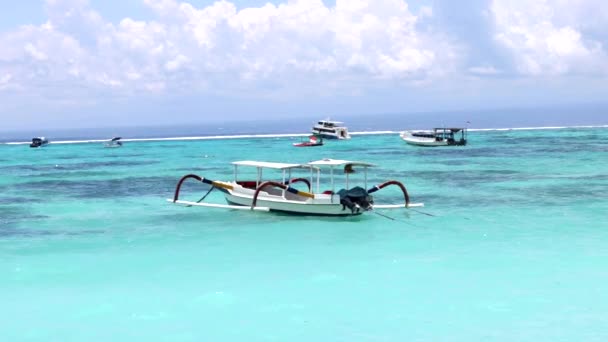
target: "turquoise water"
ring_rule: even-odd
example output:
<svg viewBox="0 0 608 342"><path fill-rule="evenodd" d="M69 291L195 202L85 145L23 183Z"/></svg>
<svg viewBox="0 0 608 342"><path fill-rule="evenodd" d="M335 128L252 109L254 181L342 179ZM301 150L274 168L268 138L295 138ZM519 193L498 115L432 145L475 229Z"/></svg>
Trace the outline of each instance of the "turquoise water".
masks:
<svg viewBox="0 0 608 342"><path fill-rule="evenodd" d="M132 142L119 149L105 149L99 144L69 144L31 150L26 145L0 146L0 341L447 341L606 341L608 335L608 129L568 129L560 130L471 132L470 145L462 148L419 148L405 145L396 135L355 136L351 141L331 142L320 148L292 148L298 138L237 139L192 141ZM386 210L357 217L340 218L288 216L280 214L179 207L167 203L180 176L193 172L215 180L232 179L231 161L248 159L283 162L304 162L327 157L370 161L379 165L370 173L370 185L390 179L403 180L414 202L425 202L422 212ZM185 184L184 198L198 200L207 188L193 181ZM388 187L375 195L377 203L399 203L399 192ZM210 200L222 203L222 197L213 191Z"/></svg>

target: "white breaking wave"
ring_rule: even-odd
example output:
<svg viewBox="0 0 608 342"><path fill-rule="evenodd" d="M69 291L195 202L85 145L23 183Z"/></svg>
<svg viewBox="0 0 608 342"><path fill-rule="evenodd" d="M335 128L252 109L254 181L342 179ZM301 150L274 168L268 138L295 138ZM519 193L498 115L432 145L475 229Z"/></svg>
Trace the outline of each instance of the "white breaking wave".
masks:
<svg viewBox="0 0 608 342"><path fill-rule="evenodd" d="M165 141L178 141L201 140L239 139L254 138L273 138L296 137L302 137L312 135L309 133L288 133L284 134L257 134L235 135L202 136L184 137L147 138L120 139L121 141L128 142ZM592 128L608 128L608 125L584 125L582 126L556 126L534 127L502 128L473 128L467 130L470 132L501 131L543 130L571 129ZM49 144L70 144L101 143L106 142L110 139L92 139L90 140L76 140L54 141L50 141ZM351 132L350 135L371 135L398 134L403 131L373 131ZM12 142L0 143L6 145L22 145L32 143L31 142Z"/></svg>

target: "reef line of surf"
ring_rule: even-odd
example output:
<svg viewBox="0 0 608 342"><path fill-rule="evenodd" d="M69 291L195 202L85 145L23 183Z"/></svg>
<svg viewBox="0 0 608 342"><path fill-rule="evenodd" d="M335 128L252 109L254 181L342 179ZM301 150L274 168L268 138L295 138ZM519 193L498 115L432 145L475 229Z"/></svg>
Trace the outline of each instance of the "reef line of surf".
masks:
<svg viewBox="0 0 608 342"><path fill-rule="evenodd" d="M310 133L286 133L284 134L247 134L225 135L203 136L179 137L135 138L128 138L122 139L122 141L129 142L164 141L177 141L200 140L238 139L257 138L274 138L301 137L310 135ZM586 125L582 126L554 126L532 127L502 128L469 128L468 131L473 132L500 131L544 130L567 129L607 128L608 125ZM83 140L72 140L50 141L50 144L70 144L101 143L106 142L110 139L87 139ZM350 135L371 135L394 134L398 134L403 131L384 130L386 131L371 131L351 132ZM19 141L17 142L8 142L0 143L0 145L20 145L29 144L29 141Z"/></svg>

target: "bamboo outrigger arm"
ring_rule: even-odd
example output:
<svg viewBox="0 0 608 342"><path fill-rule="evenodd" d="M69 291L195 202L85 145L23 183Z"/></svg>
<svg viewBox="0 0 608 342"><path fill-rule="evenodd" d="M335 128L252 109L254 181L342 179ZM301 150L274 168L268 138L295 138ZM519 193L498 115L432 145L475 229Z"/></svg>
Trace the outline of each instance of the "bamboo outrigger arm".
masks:
<svg viewBox="0 0 608 342"><path fill-rule="evenodd" d="M410 200L409 195L405 187L401 182L395 180L391 180L384 183L375 186L369 189L368 192L370 194L384 188L385 187L391 185L395 185L399 187L402 191L404 196L405 202L405 208L409 207L410 203Z"/></svg>
<svg viewBox="0 0 608 342"><path fill-rule="evenodd" d="M187 174L180 179L176 187L176 188L173 199L173 203L177 202L179 197L179 193L183 182L187 179L189 178L193 178L201 182L203 182L203 178L197 175L193 174Z"/></svg>
<svg viewBox="0 0 608 342"><path fill-rule="evenodd" d="M178 201L180 191L182 184L185 180L189 178L193 178L201 182L212 186L213 187L217 188L222 191L226 192L226 190L232 190L233 186L229 184L223 182L213 181L197 175L193 174L189 174L182 177L179 181L176 187L173 200L174 203Z"/></svg>

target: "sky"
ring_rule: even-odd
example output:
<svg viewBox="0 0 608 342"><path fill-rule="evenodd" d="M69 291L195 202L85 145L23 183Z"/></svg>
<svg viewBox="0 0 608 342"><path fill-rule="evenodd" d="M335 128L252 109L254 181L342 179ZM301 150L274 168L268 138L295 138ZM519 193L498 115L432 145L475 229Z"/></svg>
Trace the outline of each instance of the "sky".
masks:
<svg viewBox="0 0 608 342"><path fill-rule="evenodd" d="M238 120L342 117L365 115L520 107L525 108L596 103L608 104L608 6L604 0L334 0L285 0L281 1L241 0L126 0L120 1L86 0L0 1L0 131L28 128L73 128L229 122Z"/></svg>

